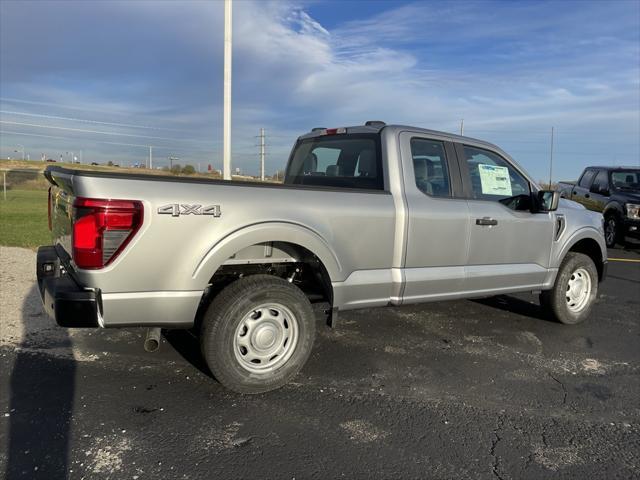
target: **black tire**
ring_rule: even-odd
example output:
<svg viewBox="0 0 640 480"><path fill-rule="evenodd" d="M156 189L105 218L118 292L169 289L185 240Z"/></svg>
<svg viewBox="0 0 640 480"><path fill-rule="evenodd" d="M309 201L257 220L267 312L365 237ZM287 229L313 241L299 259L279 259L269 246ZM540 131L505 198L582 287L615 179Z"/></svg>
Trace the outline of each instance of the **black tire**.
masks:
<svg viewBox="0 0 640 480"><path fill-rule="evenodd" d="M569 252L563 261L558 272L553 288L540 294L540 302L543 309L553 318L563 324L578 324L585 320L589 315L594 305L598 290L598 275L596 267L592 259L586 255L575 252ZM575 306L571 308L568 294L570 281L575 281L575 272L579 272L580 281L584 275L589 275L590 288L583 307L576 311Z"/></svg>
<svg viewBox="0 0 640 480"><path fill-rule="evenodd" d="M614 214L610 214L605 217L604 221L605 235L605 243L608 248L613 248L619 242L620 238L620 223L618 217Z"/></svg>
<svg viewBox="0 0 640 480"><path fill-rule="evenodd" d="M252 275L235 281L220 292L210 304L204 316L200 338L202 353L213 375L225 387L236 392L246 394L257 394L280 388L291 380L305 364L311 352L315 336L315 317L308 299L300 289L283 279L269 275ZM250 357L254 353L269 353L270 346L256 346L262 338L273 338L272 345L284 343L282 348L289 348L288 352L263 361ZM238 344L241 337L247 342L250 350ZM264 367L267 371L252 371Z"/></svg>

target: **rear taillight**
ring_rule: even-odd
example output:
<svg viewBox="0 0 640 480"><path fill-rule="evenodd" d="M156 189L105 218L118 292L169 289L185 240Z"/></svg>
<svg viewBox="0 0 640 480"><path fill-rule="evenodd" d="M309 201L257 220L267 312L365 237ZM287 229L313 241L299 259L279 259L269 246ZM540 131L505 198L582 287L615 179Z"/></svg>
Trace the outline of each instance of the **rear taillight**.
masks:
<svg viewBox="0 0 640 480"><path fill-rule="evenodd" d="M82 198L76 198L74 202L74 219L72 239L73 259L77 267L85 269L96 269L104 267L114 260L130 241L143 223L143 206L141 202L129 200L113 200Z"/></svg>

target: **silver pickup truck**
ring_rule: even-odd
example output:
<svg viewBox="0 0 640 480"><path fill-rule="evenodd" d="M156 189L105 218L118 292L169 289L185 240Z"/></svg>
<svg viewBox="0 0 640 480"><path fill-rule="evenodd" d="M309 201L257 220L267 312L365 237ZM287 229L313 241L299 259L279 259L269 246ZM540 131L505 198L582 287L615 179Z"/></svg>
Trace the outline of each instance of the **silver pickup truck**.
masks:
<svg viewBox="0 0 640 480"><path fill-rule="evenodd" d="M539 292L542 306L561 323L574 324L588 317L607 267L602 216L549 191L543 191L512 158L496 146L480 140L407 126L393 126L371 121L360 127L318 128L298 138L288 162L284 184L256 183L73 170L51 166L44 172L51 184L49 211L54 244L38 250L37 275L44 306L59 325L66 327L149 327L147 346L157 345L161 328L193 329L200 335L202 352L214 376L226 387L242 393L264 392L284 385L301 369L310 354L316 333L312 302L325 302L329 325L335 325L339 312L354 309L488 296L516 292Z"/></svg>

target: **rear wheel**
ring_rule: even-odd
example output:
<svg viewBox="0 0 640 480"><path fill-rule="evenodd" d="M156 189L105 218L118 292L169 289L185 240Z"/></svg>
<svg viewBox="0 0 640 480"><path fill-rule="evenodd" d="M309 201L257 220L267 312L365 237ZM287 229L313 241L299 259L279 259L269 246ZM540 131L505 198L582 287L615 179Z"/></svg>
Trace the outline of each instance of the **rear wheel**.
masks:
<svg viewBox="0 0 640 480"><path fill-rule="evenodd" d="M309 301L300 289L283 279L268 275L253 275L236 281L219 293L208 308L204 318L201 335L202 352L210 369L218 381L226 387L239 393L260 393L278 388L286 384L298 373L309 357L315 336L315 318Z"/></svg>
<svg viewBox="0 0 640 480"><path fill-rule="evenodd" d="M598 274L594 263L591 258L586 255L575 252L569 252L562 263L556 278L554 286L551 290L543 291L540 296L541 306L554 318L564 324L576 324L585 320L590 313L597 296L598 286Z"/></svg>

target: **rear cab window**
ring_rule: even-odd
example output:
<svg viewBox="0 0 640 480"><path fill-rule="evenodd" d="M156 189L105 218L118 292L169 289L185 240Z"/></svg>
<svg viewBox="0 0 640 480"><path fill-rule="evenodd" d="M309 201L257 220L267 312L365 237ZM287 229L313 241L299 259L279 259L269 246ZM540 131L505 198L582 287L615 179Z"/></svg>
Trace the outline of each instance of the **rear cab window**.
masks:
<svg viewBox="0 0 640 480"><path fill-rule="evenodd" d="M418 189L428 195L438 197L451 197L451 191L446 159L445 152L444 143L439 141L415 137L410 140L411 152L414 170L415 182Z"/></svg>
<svg viewBox="0 0 640 480"><path fill-rule="evenodd" d="M583 174L579 181L578 186L588 189L590 187L591 183L592 180L596 173L596 170L591 169L587 169Z"/></svg>
<svg viewBox="0 0 640 480"><path fill-rule="evenodd" d="M376 134L338 134L336 135L326 135L299 140L295 147L289 162L285 178L285 184L303 185L372 190L384 190L384 178L382 164L380 144L380 136Z"/></svg>
<svg viewBox="0 0 640 480"><path fill-rule="evenodd" d="M609 185L608 176L608 172L605 170L600 170L596 176L591 186L590 190L594 193L600 193L608 190Z"/></svg>

